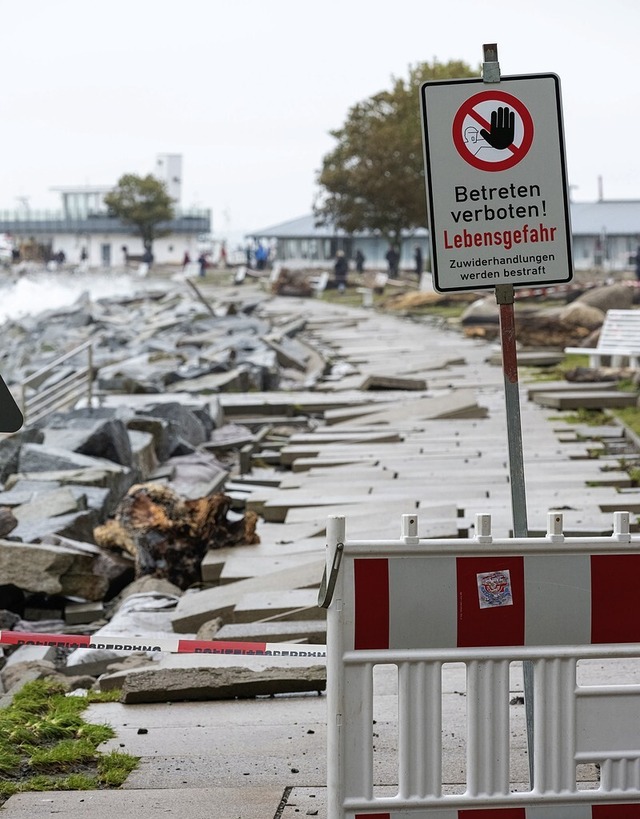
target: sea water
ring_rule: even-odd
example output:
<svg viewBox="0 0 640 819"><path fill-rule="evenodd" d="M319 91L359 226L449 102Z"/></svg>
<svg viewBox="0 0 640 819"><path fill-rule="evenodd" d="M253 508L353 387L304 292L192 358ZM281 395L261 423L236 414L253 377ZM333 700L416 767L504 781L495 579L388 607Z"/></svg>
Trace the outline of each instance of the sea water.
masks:
<svg viewBox="0 0 640 819"><path fill-rule="evenodd" d="M83 273L67 271L53 272L43 270L16 276L0 277L0 323L53 309L58 309L71 306L84 294L88 294L92 301L102 298L122 296L126 298L149 289L157 290L158 282L143 278L134 272L130 274L122 273L89 272Z"/></svg>

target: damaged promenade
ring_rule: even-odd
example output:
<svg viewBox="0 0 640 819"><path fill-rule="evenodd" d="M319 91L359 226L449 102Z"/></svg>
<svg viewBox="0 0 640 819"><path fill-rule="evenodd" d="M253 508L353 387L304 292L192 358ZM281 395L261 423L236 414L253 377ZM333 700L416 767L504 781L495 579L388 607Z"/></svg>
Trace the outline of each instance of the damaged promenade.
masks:
<svg viewBox="0 0 640 819"><path fill-rule="evenodd" d="M348 537L379 539L399 536L402 514L416 513L420 538L473 536L476 513L490 513L495 536L509 536L512 520L503 378L494 343L466 337L437 318L411 320L365 307L345 307L314 298L273 296L256 282L221 286L205 280L197 290L178 283L140 300L88 302L46 322L50 332L62 326L69 344L95 338L98 408L63 411L3 441L0 452L3 485L0 551L2 630L131 638L215 640L323 646L326 642L325 611L316 602L324 565L324 538L327 515L345 515ZM5 699L25 680L55 673L79 686L121 690L121 702L90 706L88 720L112 724L118 736L105 745L140 756L140 766L118 791L24 793L13 796L0 809L2 819L121 816L134 810L139 818L179 814L185 819L274 819L326 815L326 678L323 658L120 651L5 646L1 677ZM545 534L549 510L562 510L566 534L610 534L614 510L640 511L640 494L620 465L620 454L629 450L623 429L614 424L593 428L570 425L532 399L536 386L523 381L520 388L529 533ZM459 782L464 766L464 743L454 730L445 757L447 782ZM20 339L36 330L12 325L4 378L21 367ZM452 726L465 703L454 668L444 683ZM525 746L521 689L513 691L515 742ZM393 781L386 737L380 744L379 785ZM393 697L381 686L381 724ZM35 336L34 360L52 339Z"/></svg>

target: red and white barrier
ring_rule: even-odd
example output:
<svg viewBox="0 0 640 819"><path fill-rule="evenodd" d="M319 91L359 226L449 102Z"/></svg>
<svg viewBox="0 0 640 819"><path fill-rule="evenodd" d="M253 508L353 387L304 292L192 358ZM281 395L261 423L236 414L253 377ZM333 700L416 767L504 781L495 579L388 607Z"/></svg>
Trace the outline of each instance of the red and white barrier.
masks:
<svg viewBox="0 0 640 819"><path fill-rule="evenodd" d="M468 810L443 809L436 813L419 811L411 814L412 819L640 819L640 804L611 804L592 806L587 805L573 806L564 806L556 805L549 807L538 806L531 808L508 808ZM390 812L392 813L377 813L355 814L355 819L405 819L406 813Z"/></svg>
<svg viewBox="0 0 640 819"><path fill-rule="evenodd" d="M537 555L493 556L489 547L486 556L463 557L443 556L429 559L429 591L425 593L425 582L420 566L424 559L408 557L402 561L386 558L355 558L354 563L354 592L355 596L354 649L386 649L488 646L579 645L628 642L640 642L640 613L637 602L640 585L640 554L589 554Z"/></svg>
<svg viewBox="0 0 640 819"><path fill-rule="evenodd" d="M10 631L0 631L0 645L31 645L69 648L102 649L122 651L132 651L232 655L283 657L326 657L326 646L308 644L229 641L209 641L175 638L148 638L137 636L114 635L110 636L102 634L90 635L76 635L33 633Z"/></svg>
<svg viewBox="0 0 640 819"><path fill-rule="evenodd" d="M629 512L614 513L612 535L608 537L564 537L561 514L551 513L545 538L492 539L489 515L477 515L476 537L469 539L419 539L416 515L404 515L401 538L388 541L348 541L344 517L330 517L327 526L327 587L331 587L327 624L328 760L328 819L587 819L640 819L640 685L583 685L578 676L578 665L584 659L608 662L615 658L640 658L640 608L636 598L640 582L640 537L629 534ZM466 769L461 790L443 793L443 664L463 663L466 671ZM514 791L511 786L510 666L529 662L533 681L532 783L529 789ZM387 713L396 714L397 752L397 781L374 782L374 673L381 666L396 667L397 703L384 705ZM599 778L586 789L576 776L580 765L598 766Z"/></svg>

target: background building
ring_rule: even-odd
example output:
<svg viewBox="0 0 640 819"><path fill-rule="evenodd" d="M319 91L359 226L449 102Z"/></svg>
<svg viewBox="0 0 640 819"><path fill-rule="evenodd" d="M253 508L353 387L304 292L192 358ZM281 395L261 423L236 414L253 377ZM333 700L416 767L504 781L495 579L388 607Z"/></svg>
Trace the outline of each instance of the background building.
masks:
<svg viewBox="0 0 640 819"><path fill-rule="evenodd" d="M570 204L572 239L575 270L590 270L612 272L634 269L636 251L640 241L640 200L600 200L595 202ZM272 246L279 261L299 261L314 266L325 266L334 259L337 250L342 250L352 262L358 249L364 253L367 267L385 269L388 243L384 237L367 232L348 234L330 225L316 225L313 215L308 215L251 233L248 237L253 244L261 241ZM416 245L421 246L426 269L429 269L430 256L427 229L419 229L402 237L400 268L413 270L413 253Z"/></svg>
<svg viewBox="0 0 640 819"><path fill-rule="evenodd" d="M142 241L135 228L110 215L103 198L113 188L108 186L54 187L61 195L61 209L57 211L39 211L24 207L15 211L0 211L0 234L6 234L20 251L21 258L48 261L62 253L68 265L84 263L89 267L96 268L124 267L125 262L125 249L130 262L138 259L144 252ZM154 175L166 184L169 193L176 203L174 219L159 226L168 234L154 241L153 250L156 263L180 265L187 251L193 260L198 256L199 237L211 234L211 211L203 209L181 209L180 204L182 185L182 156L174 154L160 154L157 159Z"/></svg>
<svg viewBox="0 0 640 819"><path fill-rule="evenodd" d="M385 269L387 265L385 255L390 247L386 237L367 232L347 233L330 225L317 225L312 214L251 233L248 237L253 245L261 242L274 250L275 257L280 261L303 261L312 266L321 266L333 260L338 250L342 250L349 260L353 260L358 249L365 255L365 267ZM403 234L400 251L400 268L414 269L413 255L416 244L421 247L425 263L429 260L428 233L426 229L422 228Z"/></svg>

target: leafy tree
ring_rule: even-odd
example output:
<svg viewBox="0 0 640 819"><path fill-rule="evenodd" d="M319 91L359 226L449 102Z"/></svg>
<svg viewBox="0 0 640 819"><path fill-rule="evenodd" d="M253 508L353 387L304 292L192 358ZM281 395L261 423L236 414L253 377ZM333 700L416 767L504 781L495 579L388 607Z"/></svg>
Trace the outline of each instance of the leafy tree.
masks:
<svg viewBox="0 0 640 819"><path fill-rule="evenodd" d="M426 80L479 77L480 69L474 71L462 61L451 61L445 64L434 60L432 64L424 63L410 66L408 80L392 78L394 86L352 106L342 127L330 133L337 141L336 147L324 157L317 179L321 189L314 205L314 214L319 223L331 223L349 233L365 230L381 233L393 244L398 244L402 231L426 226L426 209L419 97L419 87Z"/></svg>
<svg viewBox="0 0 640 819"><path fill-rule="evenodd" d="M104 197L105 203L111 212L125 223L135 226L143 241L145 249L151 251L153 241L168 232L157 227L162 223L171 220L174 215L173 201L168 194L164 183L151 175L142 177L134 174L124 174L119 180L116 187Z"/></svg>

